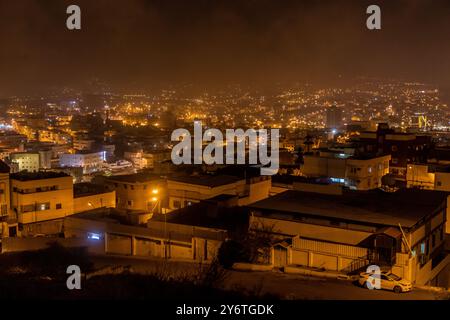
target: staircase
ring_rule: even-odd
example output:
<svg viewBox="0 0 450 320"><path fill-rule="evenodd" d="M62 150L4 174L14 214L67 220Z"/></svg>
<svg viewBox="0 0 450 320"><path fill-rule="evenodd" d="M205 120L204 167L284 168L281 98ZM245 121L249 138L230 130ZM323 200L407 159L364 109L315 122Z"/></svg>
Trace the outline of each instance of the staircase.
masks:
<svg viewBox="0 0 450 320"><path fill-rule="evenodd" d="M352 262L351 264L342 270L343 273L344 271L347 275L351 276L352 275L356 275L362 272L365 272L370 263L367 257L360 257Z"/></svg>

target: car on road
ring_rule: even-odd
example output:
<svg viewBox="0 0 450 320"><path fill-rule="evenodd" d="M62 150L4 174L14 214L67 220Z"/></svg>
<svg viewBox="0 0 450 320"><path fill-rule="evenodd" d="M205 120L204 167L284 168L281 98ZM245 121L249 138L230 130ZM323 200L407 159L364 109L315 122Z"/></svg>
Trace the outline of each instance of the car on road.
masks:
<svg viewBox="0 0 450 320"><path fill-rule="evenodd" d="M379 276L380 282L380 288L375 288L377 274L364 272L360 274L358 281L360 285L369 289L373 288L377 289L381 289L393 291L397 293L407 292L412 291L412 284L408 281L392 273L388 272L381 272Z"/></svg>

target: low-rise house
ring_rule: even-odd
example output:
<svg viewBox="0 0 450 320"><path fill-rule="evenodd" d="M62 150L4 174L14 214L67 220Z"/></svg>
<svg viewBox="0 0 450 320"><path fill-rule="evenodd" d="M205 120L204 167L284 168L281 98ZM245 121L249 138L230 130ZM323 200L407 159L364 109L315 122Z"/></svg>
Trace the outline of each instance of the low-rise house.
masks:
<svg viewBox="0 0 450 320"><path fill-rule="evenodd" d="M105 186L91 183L80 183L74 184L73 205L73 209L74 213L79 213L84 211L88 211L97 208L116 208L116 197L115 190L111 190Z"/></svg>
<svg viewBox="0 0 450 320"><path fill-rule="evenodd" d="M418 284L432 283L449 264L449 258L445 252L446 221L450 213L448 193L442 192L408 189L392 193L388 193L377 190L369 192L361 192L346 190L340 192L318 193L290 190L250 205L250 231L270 231L274 237L282 241L287 239L290 244L283 246L274 246L273 261L274 266L299 265L349 273L364 269L370 264L376 264Z"/></svg>
<svg viewBox="0 0 450 320"><path fill-rule="evenodd" d="M409 164L407 167L407 175L406 173L407 187L410 188L417 188L430 190L445 191L450 191L450 165L430 164Z"/></svg>
<svg viewBox="0 0 450 320"><path fill-rule="evenodd" d="M211 261L215 256L220 244L226 237L225 231L203 228L200 233L190 227L178 226L174 229L170 224L165 227L160 223L156 225L140 226L129 225L123 219L122 212L117 212L113 209L107 209L103 208L71 216L64 220L64 238L76 238L89 240L88 248L92 251L99 254L108 254L144 257L156 257L170 259L176 259L188 261Z"/></svg>
<svg viewBox="0 0 450 320"><path fill-rule="evenodd" d="M165 180L156 175L145 173L137 173L139 174L123 175L109 177L105 180L105 184L112 190L115 190L116 196L116 206L118 209L130 211L140 211L154 213L162 211L165 206L166 187Z"/></svg>
<svg viewBox="0 0 450 320"><path fill-rule="evenodd" d="M368 157L364 157L351 155L337 151L323 150L313 154L304 155L304 164L302 168L302 173L307 177L322 177L329 178L334 182L348 187L355 190L369 190L378 188L382 186L382 177L389 173L389 167L390 155Z"/></svg>
<svg viewBox="0 0 450 320"><path fill-rule="evenodd" d="M269 176L255 176L244 178L228 175L199 175L174 175L167 179L167 185L169 200L168 199L169 210L173 210L185 207L206 199L221 195L233 195L238 196L238 205L246 205L268 197L271 186L271 181Z"/></svg>

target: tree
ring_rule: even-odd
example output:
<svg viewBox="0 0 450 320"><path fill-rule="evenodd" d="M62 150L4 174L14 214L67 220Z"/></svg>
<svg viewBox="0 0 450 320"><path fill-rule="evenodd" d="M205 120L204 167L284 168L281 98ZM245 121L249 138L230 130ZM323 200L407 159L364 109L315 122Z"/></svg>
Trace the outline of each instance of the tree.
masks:
<svg viewBox="0 0 450 320"><path fill-rule="evenodd" d="M242 243L238 241L232 240L228 240L223 242L218 252L218 260L221 265L225 268L231 268L235 262L248 262L249 258L248 252Z"/></svg>

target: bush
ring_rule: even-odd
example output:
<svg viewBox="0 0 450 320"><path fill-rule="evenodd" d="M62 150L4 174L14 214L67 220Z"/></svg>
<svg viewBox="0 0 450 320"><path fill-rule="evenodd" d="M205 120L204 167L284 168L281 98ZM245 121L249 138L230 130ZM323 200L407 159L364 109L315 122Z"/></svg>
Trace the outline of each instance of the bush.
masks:
<svg viewBox="0 0 450 320"><path fill-rule="evenodd" d="M225 268L231 268L235 262L249 262L249 256L248 251L241 243L234 240L229 240L224 242L223 242L218 252L218 260L221 265Z"/></svg>
<svg viewBox="0 0 450 320"><path fill-rule="evenodd" d="M40 250L23 252L19 253L19 266L25 269L28 273L39 276L47 276L52 278L59 277L66 277L66 271L68 266L73 265L78 265L83 273L88 272L92 270L92 264L90 261L88 254L87 249L82 247L78 248L66 248L56 242L50 242L48 248Z"/></svg>

